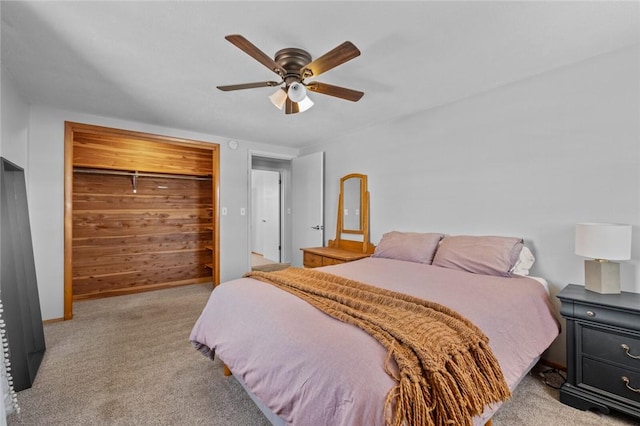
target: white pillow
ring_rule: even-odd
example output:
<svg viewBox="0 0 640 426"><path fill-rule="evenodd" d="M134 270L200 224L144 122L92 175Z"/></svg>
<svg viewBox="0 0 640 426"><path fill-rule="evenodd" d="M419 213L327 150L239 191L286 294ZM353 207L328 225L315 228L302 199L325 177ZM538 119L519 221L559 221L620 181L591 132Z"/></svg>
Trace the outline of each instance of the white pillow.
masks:
<svg viewBox="0 0 640 426"><path fill-rule="evenodd" d="M535 262L535 258L529 248L523 246L518 259L510 271L513 275L514 274L522 276L529 276L529 271Z"/></svg>

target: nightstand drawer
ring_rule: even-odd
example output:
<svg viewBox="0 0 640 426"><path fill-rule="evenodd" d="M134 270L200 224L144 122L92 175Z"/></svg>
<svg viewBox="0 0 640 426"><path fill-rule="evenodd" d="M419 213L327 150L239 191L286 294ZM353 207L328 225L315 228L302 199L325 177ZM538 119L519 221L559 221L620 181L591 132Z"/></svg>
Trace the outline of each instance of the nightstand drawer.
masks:
<svg viewBox="0 0 640 426"><path fill-rule="evenodd" d="M583 325L581 326L582 340L582 353L590 355L611 362L619 363L634 369L640 372L640 337L622 333L616 333L606 330L601 330Z"/></svg>
<svg viewBox="0 0 640 426"><path fill-rule="evenodd" d="M311 267L311 268L323 266L323 258L322 256L306 252L304 252L303 262L305 267Z"/></svg>
<svg viewBox="0 0 640 426"><path fill-rule="evenodd" d="M582 365L582 383L596 388L596 391L604 391L618 396L631 401L634 401L640 405L640 373L631 371L610 365L587 358L583 358ZM628 385L624 382L623 377L628 378ZM631 390L627 386L632 388Z"/></svg>
<svg viewBox="0 0 640 426"><path fill-rule="evenodd" d="M638 313L626 312L604 307L578 303L574 303L574 317L580 319L628 328L634 329L638 329Z"/></svg>

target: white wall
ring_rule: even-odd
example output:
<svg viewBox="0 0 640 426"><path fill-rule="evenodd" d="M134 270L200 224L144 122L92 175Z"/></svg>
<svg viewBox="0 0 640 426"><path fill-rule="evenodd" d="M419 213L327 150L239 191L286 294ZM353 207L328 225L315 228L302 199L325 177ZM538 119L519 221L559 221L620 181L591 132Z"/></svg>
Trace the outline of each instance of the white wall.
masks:
<svg viewBox="0 0 640 426"><path fill-rule="evenodd" d="M239 277L250 269L248 231L249 215L240 216L240 208L247 208L249 181L249 149L294 156L295 150L240 140L240 147L236 150L229 149L227 138L175 129L155 126L37 106L32 106L29 125L29 159L28 166L30 171L29 194L34 251L43 319L59 318L63 316L63 233L64 197L63 186L64 164L64 121L71 121L185 138L220 144L220 206L228 208L228 215L220 217L220 247L221 281Z"/></svg>
<svg viewBox="0 0 640 426"><path fill-rule="evenodd" d="M0 155L15 164L26 169L28 152L28 138L29 106L19 93L11 76L6 70L2 69L1 76L1 124Z"/></svg>
<svg viewBox="0 0 640 426"><path fill-rule="evenodd" d="M538 259L532 273L548 279L554 297L567 283L583 283L583 260L574 254L574 224L582 221L630 223L634 225L633 261L622 264L622 290L640 292L640 274L637 261L640 257L640 95L638 46L634 46L431 110L420 112L404 119L382 123L305 151L325 150L326 154L326 211L328 237L335 227L339 180L345 174L356 172L368 174L371 199L371 238L376 244L383 233L393 230L438 232L459 234L522 236ZM554 344L547 357L564 364L564 338ZM560 305L553 296L556 309Z"/></svg>

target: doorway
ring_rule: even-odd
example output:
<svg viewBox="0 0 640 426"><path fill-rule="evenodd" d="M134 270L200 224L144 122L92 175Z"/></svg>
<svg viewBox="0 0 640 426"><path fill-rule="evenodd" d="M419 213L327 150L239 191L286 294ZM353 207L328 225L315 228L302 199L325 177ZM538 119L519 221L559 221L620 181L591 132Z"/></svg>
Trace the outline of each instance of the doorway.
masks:
<svg viewBox="0 0 640 426"><path fill-rule="evenodd" d="M291 160L266 157L253 154L251 158L251 204L250 243L251 269L256 270L272 271L286 267L290 264L291 252L291 209L290 205L291 191Z"/></svg>
<svg viewBox="0 0 640 426"><path fill-rule="evenodd" d="M252 205L251 214L252 226L252 245L251 249L252 253L262 258L262 263L280 263L281 259L280 211L281 195L281 177L279 171L261 170L252 170ZM251 266L255 266L253 262Z"/></svg>

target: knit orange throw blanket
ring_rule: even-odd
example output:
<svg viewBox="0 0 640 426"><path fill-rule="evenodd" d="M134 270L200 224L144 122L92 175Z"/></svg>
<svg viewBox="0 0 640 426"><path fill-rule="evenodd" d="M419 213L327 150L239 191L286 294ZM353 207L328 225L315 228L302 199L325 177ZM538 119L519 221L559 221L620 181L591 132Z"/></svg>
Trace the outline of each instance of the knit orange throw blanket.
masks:
<svg viewBox="0 0 640 426"><path fill-rule="evenodd" d="M385 370L399 383L388 392L384 413L386 425L472 425L472 417L482 413L486 405L506 400L511 395L498 363L488 345L488 339L480 329L456 312L444 306L407 295L386 290L312 269L289 268L285 270L270 273L254 271L244 276L270 283L297 296L334 318L354 325L366 331L388 349L387 364L392 356L399 368L399 378L385 364Z"/></svg>

